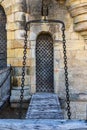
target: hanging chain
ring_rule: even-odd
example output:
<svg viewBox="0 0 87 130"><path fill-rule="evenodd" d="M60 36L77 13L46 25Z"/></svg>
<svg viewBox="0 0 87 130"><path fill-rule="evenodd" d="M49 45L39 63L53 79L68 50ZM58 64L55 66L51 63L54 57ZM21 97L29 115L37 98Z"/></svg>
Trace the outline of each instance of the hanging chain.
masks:
<svg viewBox="0 0 87 130"><path fill-rule="evenodd" d="M70 101L69 88L68 77L68 73L67 60L66 50L66 46L65 33L65 25L63 25L62 28L62 34L63 42L63 46L64 60L64 65L65 75L65 79L66 93L66 97L67 109L67 113L68 119L71 119L71 115L70 106Z"/></svg>
<svg viewBox="0 0 87 130"><path fill-rule="evenodd" d="M24 92L24 88L25 76L25 69L26 61L27 47L27 36L28 38L27 33L27 25L25 28L25 33L26 31L25 36L24 45L23 58L23 62L22 73L21 86L21 90L20 101L20 105L19 116L20 120L22 117L22 113L23 115L22 111L23 105L23 101L24 95L23 97Z"/></svg>

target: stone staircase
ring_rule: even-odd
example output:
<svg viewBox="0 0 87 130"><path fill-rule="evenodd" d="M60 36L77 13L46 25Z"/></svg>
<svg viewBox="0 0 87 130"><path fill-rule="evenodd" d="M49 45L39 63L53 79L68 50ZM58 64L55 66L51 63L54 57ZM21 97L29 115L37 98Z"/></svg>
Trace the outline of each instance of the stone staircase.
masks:
<svg viewBox="0 0 87 130"><path fill-rule="evenodd" d="M31 101L27 112L26 119L62 119L64 118L63 115L60 105L58 98L58 95L51 93L37 93L33 95Z"/></svg>

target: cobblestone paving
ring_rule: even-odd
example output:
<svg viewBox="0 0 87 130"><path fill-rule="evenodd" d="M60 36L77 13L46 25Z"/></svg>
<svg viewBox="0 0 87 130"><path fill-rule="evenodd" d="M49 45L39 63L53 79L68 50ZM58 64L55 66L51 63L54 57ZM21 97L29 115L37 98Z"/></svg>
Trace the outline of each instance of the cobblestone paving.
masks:
<svg viewBox="0 0 87 130"><path fill-rule="evenodd" d="M62 112L58 98L59 97L55 94L49 93L37 93L33 95L28 109L26 117L28 119L63 119L63 116Z"/></svg>

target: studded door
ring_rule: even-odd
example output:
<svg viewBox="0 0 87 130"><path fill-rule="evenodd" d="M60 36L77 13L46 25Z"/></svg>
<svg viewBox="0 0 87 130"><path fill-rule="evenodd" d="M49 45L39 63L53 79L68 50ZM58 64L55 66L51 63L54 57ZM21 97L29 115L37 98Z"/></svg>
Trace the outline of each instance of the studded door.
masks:
<svg viewBox="0 0 87 130"><path fill-rule="evenodd" d="M6 16L3 8L0 6L0 69L5 68L7 65L7 45L6 42L7 44L7 40L6 36L7 38L6 33Z"/></svg>
<svg viewBox="0 0 87 130"><path fill-rule="evenodd" d="M36 92L54 92L54 83L53 76L54 78L53 73L53 56L54 58L53 53L53 40L50 34L48 33L41 33L38 37L36 43Z"/></svg>

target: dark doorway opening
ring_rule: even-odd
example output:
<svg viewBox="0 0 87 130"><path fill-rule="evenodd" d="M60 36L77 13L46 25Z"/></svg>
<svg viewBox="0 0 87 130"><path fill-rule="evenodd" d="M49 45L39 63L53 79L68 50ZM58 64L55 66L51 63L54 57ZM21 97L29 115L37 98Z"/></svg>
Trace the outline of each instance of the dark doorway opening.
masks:
<svg viewBox="0 0 87 130"><path fill-rule="evenodd" d="M6 68L7 66L7 38L6 25L6 20L7 22L6 17L4 10L2 6L0 6L0 69Z"/></svg>

